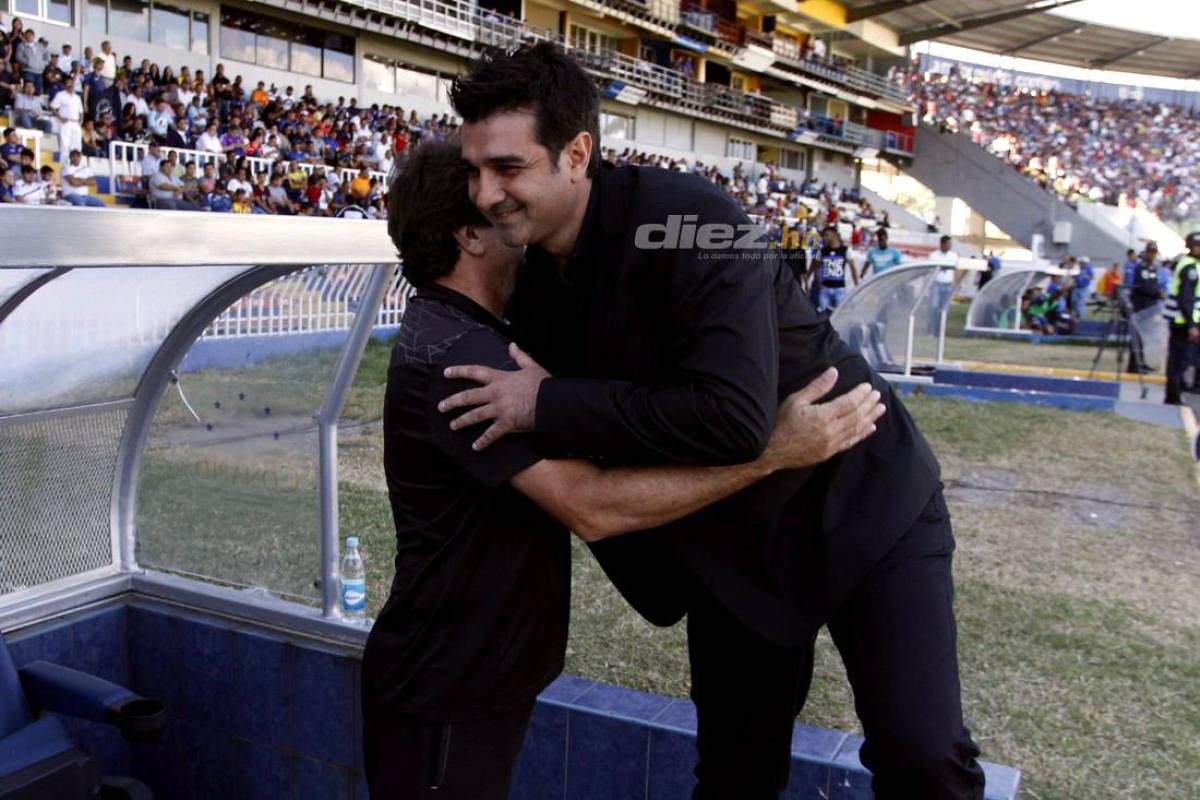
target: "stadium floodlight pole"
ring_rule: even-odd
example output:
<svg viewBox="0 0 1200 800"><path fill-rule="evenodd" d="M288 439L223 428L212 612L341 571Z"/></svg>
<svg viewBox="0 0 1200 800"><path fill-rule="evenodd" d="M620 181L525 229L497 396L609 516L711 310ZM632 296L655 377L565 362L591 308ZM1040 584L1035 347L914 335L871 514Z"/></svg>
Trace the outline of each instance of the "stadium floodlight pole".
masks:
<svg viewBox="0 0 1200 800"><path fill-rule="evenodd" d="M363 353L376 321L385 291L395 268L395 263L374 265L347 340L339 355L328 392L319 410L313 415L318 427L318 484L320 515L320 547L322 615L327 618L342 618L338 599L339 514L338 509L337 442L338 422L347 392L360 364Z"/></svg>

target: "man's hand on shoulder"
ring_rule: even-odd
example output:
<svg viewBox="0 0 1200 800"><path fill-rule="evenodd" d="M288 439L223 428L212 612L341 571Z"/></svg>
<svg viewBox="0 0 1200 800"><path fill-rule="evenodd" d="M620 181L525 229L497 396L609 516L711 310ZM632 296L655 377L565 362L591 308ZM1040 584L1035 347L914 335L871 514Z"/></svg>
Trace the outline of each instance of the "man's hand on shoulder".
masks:
<svg viewBox="0 0 1200 800"><path fill-rule="evenodd" d="M476 365L450 366L444 372L445 378L470 380L480 384L477 388L466 390L446 398L438 406L439 411L446 412L473 406L471 410L453 419L449 424L452 430L459 430L491 420L492 424L473 444L474 450L482 450L508 433L533 431L534 426L538 391L542 381L551 375L516 345L511 343L508 352L519 368L513 372Z"/></svg>
<svg viewBox="0 0 1200 800"><path fill-rule="evenodd" d="M816 403L836 385L837 369L830 368L804 388L788 396L779 406L774 429L762 458L770 470L807 467L818 464L839 453L849 449L875 432L875 423L885 412L879 393L868 383L861 384L842 396L826 403Z"/></svg>

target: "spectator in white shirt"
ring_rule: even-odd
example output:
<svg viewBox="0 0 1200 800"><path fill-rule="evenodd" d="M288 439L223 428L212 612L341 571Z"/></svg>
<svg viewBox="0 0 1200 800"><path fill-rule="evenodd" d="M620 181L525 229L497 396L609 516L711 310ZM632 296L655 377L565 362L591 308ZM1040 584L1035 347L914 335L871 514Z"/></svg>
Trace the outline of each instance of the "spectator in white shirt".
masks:
<svg viewBox="0 0 1200 800"><path fill-rule="evenodd" d="M101 52L98 57L104 59L104 67L101 73L110 86L116 77L117 62L116 56L112 49L110 42L106 40L101 43Z"/></svg>
<svg viewBox="0 0 1200 800"><path fill-rule="evenodd" d="M217 126L215 122L210 122L203 133L199 138L196 144L197 149L205 152L209 152L218 155L223 154L223 148L221 143L221 139L217 132Z"/></svg>
<svg viewBox="0 0 1200 800"><path fill-rule="evenodd" d="M959 255L951 249L952 241L951 236L943 235L939 242L939 249L930 254L929 261L944 266L937 273L932 289L930 309L930 331L936 335L940 329L943 313L948 307L962 277L958 272Z"/></svg>
<svg viewBox="0 0 1200 800"><path fill-rule="evenodd" d="M94 184L94 176L90 167L83 160L79 149L70 151L69 162L61 169L62 187L62 197L72 205L79 206L106 207L104 203L98 198L90 194L90 189Z"/></svg>
<svg viewBox="0 0 1200 800"><path fill-rule="evenodd" d="M143 95L142 87L139 85L134 85L130 94L123 98L123 102L134 104L134 115L144 117L149 115L150 109Z"/></svg>
<svg viewBox="0 0 1200 800"><path fill-rule="evenodd" d="M16 181L13 191L16 202L29 205L43 205L45 195L44 187L38 176L37 172L33 165L27 164L22 167L21 177Z"/></svg>
<svg viewBox="0 0 1200 800"><path fill-rule="evenodd" d="M72 46L69 44L63 44L61 49L60 66L65 71L70 72L76 63L79 63L79 59L72 54Z"/></svg>
<svg viewBox="0 0 1200 800"><path fill-rule="evenodd" d="M148 114L147 126L151 133L161 140L166 138L168 130L173 122L174 116L166 99L160 99L156 105L156 108Z"/></svg>
<svg viewBox="0 0 1200 800"><path fill-rule="evenodd" d="M248 197L253 195L253 185L249 182L245 168L240 168L235 172L235 177L227 181L227 188L230 193L235 195L239 189L245 191Z"/></svg>
<svg viewBox="0 0 1200 800"><path fill-rule="evenodd" d="M50 105L60 121L59 143L60 147L60 153L68 153L72 150L82 148L82 130L80 124L83 114L83 107L81 98L75 92L74 78L67 77L62 89L53 98Z"/></svg>

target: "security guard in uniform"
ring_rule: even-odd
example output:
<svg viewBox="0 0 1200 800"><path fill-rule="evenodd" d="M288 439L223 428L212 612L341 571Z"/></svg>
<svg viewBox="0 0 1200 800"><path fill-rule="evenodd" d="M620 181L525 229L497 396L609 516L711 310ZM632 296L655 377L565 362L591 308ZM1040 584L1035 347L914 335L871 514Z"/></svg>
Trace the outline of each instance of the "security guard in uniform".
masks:
<svg viewBox="0 0 1200 800"><path fill-rule="evenodd" d="M1166 387L1165 404L1180 404L1183 373L1188 363L1189 347L1200 344L1200 300L1197 296L1198 274L1200 267L1200 231L1195 231L1187 235L1186 242L1188 251L1177 260L1170 285L1164 315L1170 324L1168 355L1166 371Z"/></svg>

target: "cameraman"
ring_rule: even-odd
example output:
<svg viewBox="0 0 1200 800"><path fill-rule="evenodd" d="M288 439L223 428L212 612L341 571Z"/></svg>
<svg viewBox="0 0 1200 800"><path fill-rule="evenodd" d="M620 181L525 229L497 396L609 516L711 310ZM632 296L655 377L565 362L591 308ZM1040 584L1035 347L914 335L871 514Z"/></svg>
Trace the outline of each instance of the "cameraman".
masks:
<svg viewBox="0 0 1200 800"><path fill-rule="evenodd" d="M1200 266L1200 231L1194 231L1186 237L1187 252L1178 258L1170 284L1164 315L1169 324L1169 340L1166 373L1166 387L1165 404L1181 404L1181 396L1183 373L1189 361L1188 355L1200 342L1200 304L1197 300L1198 266Z"/></svg>

